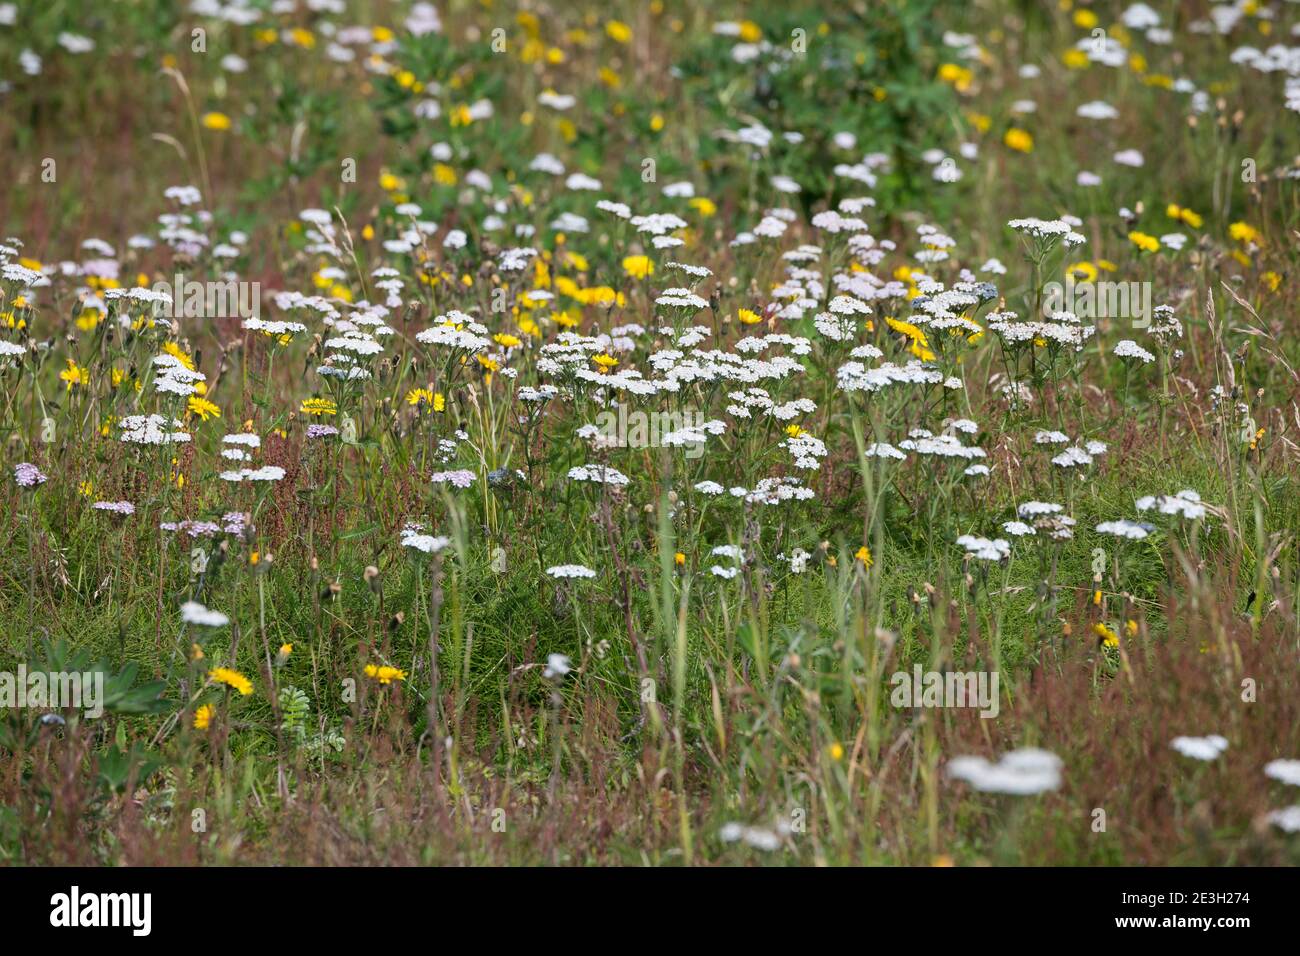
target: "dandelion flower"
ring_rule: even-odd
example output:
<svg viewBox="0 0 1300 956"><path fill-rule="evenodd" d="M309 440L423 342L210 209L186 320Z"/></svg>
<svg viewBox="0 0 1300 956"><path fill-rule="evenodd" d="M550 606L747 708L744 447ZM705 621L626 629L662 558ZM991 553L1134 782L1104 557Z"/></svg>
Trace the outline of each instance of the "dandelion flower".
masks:
<svg viewBox="0 0 1300 956"><path fill-rule="evenodd" d="M626 256L622 261L622 267L625 273L630 277L638 280L646 278L654 273L654 264L647 256L641 255Z"/></svg>
<svg viewBox="0 0 1300 956"><path fill-rule="evenodd" d="M215 715L215 707L210 704L205 704L196 709L193 720L193 728L199 730L207 730L210 726L212 720Z"/></svg>
<svg viewBox="0 0 1300 956"><path fill-rule="evenodd" d="M251 695L253 691L252 683L243 675L237 671L229 668L219 667L211 670L208 675L210 682L226 686L236 691L243 696Z"/></svg>
<svg viewBox="0 0 1300 956"><path fill-rule="evenodd" d="M365 676L377 680L380 685L389 685L394 681L405 681L407 673L393 666L368 664L364 669Z"/></svg>

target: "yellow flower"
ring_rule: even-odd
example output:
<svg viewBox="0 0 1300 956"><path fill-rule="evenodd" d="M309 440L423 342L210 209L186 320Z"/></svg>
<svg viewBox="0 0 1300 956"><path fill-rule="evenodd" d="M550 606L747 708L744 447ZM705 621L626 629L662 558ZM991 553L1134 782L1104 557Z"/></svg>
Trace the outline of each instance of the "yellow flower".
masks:
<svg viewBox="0 0 1300 956"><path fill-rule="evenodd" d="M76 320L77 327L82 331L89 332L95 329L104 316L98 309L90 308L82 310Z"/></svg>
<svg viewBox="0 0 1300 956"><path fill-rule="evenodd" d="M1087 282L1095 282L1099 273L1097 267L1090 262L1086 261L1082 261L1067 268L1066 273L1070 278Z"/></svg>
<svg viewBox="0 0 1300 956"><path fill-rule="evenodd" d="M221 418L221 413L220 408L214 403L207 399L196 396L190 396L187 403L187 407L190 412L198 415L205 423L210 417Z"/></svg>
<svg viewBox="0 0 1300 956"><path fill-rule="evenodd" d="M1276 292L1280 286L1282 279L1281 275L1275 271L1270 270L1261 276L1262 281L1266 284L1271 292Z"/></svg>
<svg viewBox="0 0 1300 956"><path fill-rule="evenodd" d="M874 563L871 553L867 546L862 545L855 554L855 559L859 561L866 567L871 567Z"/></svg>
<svg viewBox="0 0 1300 956"><path fill-rule="evenodd" d="M1169 204L1167 208L1167 217L1183 222L1192 228L1199 229L1203 223L1202 217L1190 209L1173 204Z"/></svg>
<svg viewBox="0 0 1300 956"><path fill-rule="evenodd" d="M206 730L208 729L215 714L215 708L210 704L204 704L196 710L193 721L193 728L199 730Z"/></svg>
<svg viewBox="0 0 1300 956"><path fill-rule="evenodd" d="M1076 70L1089 68L1090 61L1085 51L1077 48L1069 48L1062 55L1062 62L1067 68Z"/></svg>
<svg viewBox="0 0 1300 956"><path fill-rule="evenodd" d="M942 81L950 84L959 92L966 92L971 86L973 79L973 72L968 68L949 62L941 65L938 72L938 78Z"/></svg>
<svg viewBox="0 0 1300 956"><path fill-rule="evenodd" d="M366 676L376 680L382 685L390 684L393 680L402 681L406 680L406 673L400 669L386 665L380 666L369 664L363 669Z"/></svg>
<svg viewBox="0 0 1300 956"><path fill-rule="evenodd" d="M90 480L86 480L79 483L78 490L80 494L86 497L92 496L94 492L93 484Z"/></svg>
<svg viewBox="0 0 1300 956"><path fill-rule="evenodd" d="M74 359L67 358L67 367L59 374L60 379L67 383L67 390L71 391L74 386L90 384L89 374L86 368L78 366Z"/></svg>
<svg viewBox="0 0 1300 956"><path fill-rule="evenodd" d="M1011 127L1004 136L1004 144L1011 149L1027 154L1033 150L1034 142L1031 134L1022 129Z"/></svg>
<svg viewBox="0 0 1300 956"><path fill-rule="evenodd" d="M167 354L175 358L190 371L194 371L196 367L193 360L177 343L171 342L166 342L163 346L163 351Z"/></svg>
<svg viewBox="0 0 1300 956"><path fill-rule="evenodd" d="M536 15L528 11L521 11L516 16L516 21L525 31L529 36L535 38L540 35L540 20Z"/></svg>
<svg viewBox="0 0 1300 956"><path fill-rule="evenodd" d="M580 302L586 305L617 306L622 307L625 303L625 296L621 293L617 293L611 288L607 286L598 286L588 289L581 290L578 297ZM653 272L653 265L649 271Z"/></svg>
<svg viewBox="0 0 1300 956"><path fill-rule="evenodd" d="M712 217L717 212L717 207L715 203L706 197L693 197L688 204L695 209L705 218Z"/></svg>
<svg viewBox="0 0 1300 956"><path fill-rule="evenodd" d="M681 552L676 552L674 555L674 563L678 566L684 566L686 562L686 555Z"/></svg>
<svg viewBox="0 0 1300 956"><path fill-rule="evenodd" d="M1093 630L1096 635L1101 638L1104 646L1109 647L1118 647L1119 643L1119 638L1118 634L1103 622L1098 622L1093 625Z"/></svg>
<svg viewBox="0 0 1300 956"><path fill-rule="evenodd" d="M652 261L645 255L626 256L622 261L624 272L630 277L636 279L643 279L654 274L654 266Z"/></svg>
<svg viewBox="0 0 1300 956"><path fill-rule="evenodd" d="M666 121L661 113L656 113L651 116L649 125L652 132L658 133L663 130Z"/></svg>
<svg viewBox="0 0 1300 956"><path fill-rule="evenodd" d="M210 671L208 677L211 682L227 686L244 696L252 695L253 690L252 683L243 675L234 669L218 667Z"/></svg>
<svg viewBox="0 0 1300 956"><path fill-rule="evenodd" d="M742 308L738 310L737 316L739 321L744 324L750 325L759 323L761 320L761 315L751 310Z"/></svg>
<svg viewBox="0 0 1300 956"><path fill-rule="evenodd" d="M838 762L842 760L844 756L844 748L842 744L838 742L833 742L828 749L828 754L833 761Z"/></svg>
<svg viewBox="0 0 1300 956"><path fill-rule="evenodd" d="M454 186L458 180L457 174L453 168L443 163L437 163L434 168L434 181L440 185L449 186Z"/></svg>
<svg viewBox="0 0 1300 956"><path fill-rule="evenodd" d="M910 342L909 351L923 361L931 361L937 356L930 350L925 333L914 324L887 317L886 322L891 329L907 337Z"/></svg>
<svg viewBox="0 0 1300 956"><path fill-rule="evenodd" d="M1262 235L1260 232L1244 222L1235 222L1230 225L1229 232L1231 238L1244 244L1254 244L1258 246L1263 246Z"/></svg>
<svg viewBox="0 0 1300 956"><path fill-rule="evenodd" d="M600 353L592 357L592 361L600 368L602 372L606 372L619 364L617 359L605 353Z"/></svg>
<svg viewBox="0 0 1300 956"><path fill-rule="evenodd" d="M209 112L202 115L201 122L204 127L210 130L219 131L224 131L229 130L232 124L230 117L223 113L219 112Z"/></svg>
<svg viewBox="0 0 1300 956"><path fill-rule="evenodd" d="M300 407L300 411L305 414L314 416L333 415L337 414L337 406L332 400L325 398L312 398L303 400Z"/></svg>
<svg viewBox="0 0 1300 956"><path fill-rule="evenodd" d="M1073 21L1076 26L1083 29L1091 29L1097 26L1099 21L1097 16L1092 10L1080 9L1074 12L1073 17Z"/></svg>
<svg viewBox="0 0 1300 956"><path fill-rule="evenodd" d="M499 333L493 336L493 341L505 348L511 348L520 346L523 342L517 337L507 333Z"/></svg>
<svg viewBox="0 0 1300 956"><path fill-rule="evenodd" d="M1128 239L1141 250L1154 253L1158 251L1160 247L1160 242L1156 237L1137 231L1128 234Z"/></svg>
<svg viewBox="0 0 1300 956"><path fill-rule="evenodd" d="M626 44L630 42L632 38L632 31L628 25L618 20L609 20L605 26L605 31L607 35L617 43Z"/></svg>
<svg viewBox="0 0 1300 956"><path fill-rule="evenodd" d="M423 405L432 407L434 399L434 394L429 388L415 388L408 391L405 397L407 404L414 406L419 406Z"/></svg>

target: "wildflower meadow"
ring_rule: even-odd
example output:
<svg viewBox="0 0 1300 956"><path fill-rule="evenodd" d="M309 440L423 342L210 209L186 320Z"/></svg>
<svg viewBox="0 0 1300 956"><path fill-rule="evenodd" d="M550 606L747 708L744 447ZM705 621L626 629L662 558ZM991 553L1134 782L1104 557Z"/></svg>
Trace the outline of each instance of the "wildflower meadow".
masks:
<svg viewBox="0 0 1300 956"><path fill-rule="evenodd" d="M1292 0L839 0L835 2L194 0L11 0L0 7L0 863L24 866L297 865L794 866L1276 866L1300 863L1300 11Z"/></svg>

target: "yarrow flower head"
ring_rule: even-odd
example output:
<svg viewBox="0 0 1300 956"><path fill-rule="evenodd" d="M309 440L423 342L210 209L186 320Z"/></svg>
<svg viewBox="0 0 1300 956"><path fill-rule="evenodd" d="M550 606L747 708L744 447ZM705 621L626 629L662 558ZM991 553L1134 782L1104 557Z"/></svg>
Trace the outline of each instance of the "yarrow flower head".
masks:
<svg viewBox="0 0 1300 956"><path fill-rule="evenodd" d="M963 535L958 538L956 543L963 548L969 554L982 561L995 562L1003 560L1010 556L1010 543L1004 539L991 539L969 535Z"/></svg>
<svg viewBox="0 0 1300 956"><path fill-rule="evenodd" d="M1138 511L1156 510L1164 515L1178 515L1193 522L1202 518L1207 514L1207 508L1201 501L1200 495L1193 490L1186 489L1173 495L1145 496L1136 500L1135 504Z"/></svg>
<svg viewBox="0 0 1300 956"><path fill-rule="evenodd" d="M1114 536L1120 538L1132 540L1139 540L1147 537L1152 529L1152 525L1130 521L1126 519L1117 520L1099 523L1096 527L1097 532Z"/></svg>
<svg viewBox="0 0 1300 956"><path fill-rule="evenodd" d="M1153 362L1155 358L1153 354L1140 346L1132 340L1125 339L1116 344L1112 351L1117 356L1123 358L1135 358L1146 364Z"/></svg>
<svg viewBox="0 0 1300 956"><path fill-rule="evenodd" d="M181 614L183 622L190 624L207 627L223 627L229 624L229 617L223 613L209 609L200 603L193 601L187 601L181 607Z"/></svg>
<svg viewBox="0 0 1300 956"><path fill-rule="evenodd" d="M474 472L464 469L437 472L431 475L431 482L435 484L449 484L454 487L462 489L470 487L474 483L475 477Z"/></svg>
<svg viewBox="0 0 1300 956"><path fill-rule="evenodd" d="M1223 737L1219 735L1212 735L1204 737L1196 737L1182 736L1174 738L1171 742L1171 746L1182 755L1187 757L1205 762L1216 760L1229 747L1229 742Z"/></svg>
<svg viewBox="0 0 1300 956"><path fill-rule="evenodd" d="M977 790L1015 795L1031 795L1057 789L1060 785L1062 762L1055 754L1037 748L1027 748L1009 752L994 764L984 757L964 756L953 758L947 765L948 776L968 783Z"/></svg>
<svg viewBox="0 0 1300 956"><path fill-rule="evenodd" d="M400 537L402 546L427 554L435 554L446 548L450 543L450 538L443 536L435 536L424 533L421 525L412 523L407 525L402 529Z"/></svg>
<svg viewBox="0 0 1300 956"><path fill-rule="evenodd" d="M547 662L543 672L543 677L549 680L566 675L572 670L570 657L557 653L550 653L547 658Z"/></svg>
<svg viewBox="0 0 1300 956"><path fill-rule="evenodd" d="M547 570L547 574L556 579L591 579L597 576L595 571L585 566L576 564L551 566Z"/></svg>
<svg viewBox="0 0 1300 956"><path fill-rule="evenodd" d="M14 467L14 481L22 488L34 488L44 483L48 480L47 476L34 465L28 462L22 462Z"/></svg>

